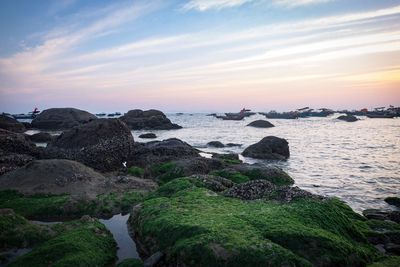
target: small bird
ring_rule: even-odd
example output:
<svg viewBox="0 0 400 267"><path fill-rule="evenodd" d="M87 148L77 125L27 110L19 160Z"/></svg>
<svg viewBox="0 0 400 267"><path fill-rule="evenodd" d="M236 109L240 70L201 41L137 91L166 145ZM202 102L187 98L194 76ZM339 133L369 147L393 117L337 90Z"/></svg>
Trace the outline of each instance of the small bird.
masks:
<svg viewBox="0 0 400 267"><path fill-rule="evenodd" d="M126 168L127 166L126 167L127 162L126 161L121 164Z"/></svg>

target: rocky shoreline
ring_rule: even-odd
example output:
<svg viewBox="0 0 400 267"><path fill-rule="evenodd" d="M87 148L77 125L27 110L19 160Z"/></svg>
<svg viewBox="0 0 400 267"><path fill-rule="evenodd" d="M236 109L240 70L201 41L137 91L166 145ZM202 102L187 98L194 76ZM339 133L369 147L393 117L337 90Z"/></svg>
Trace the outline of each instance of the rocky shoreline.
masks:
<svg viewBox="0 0 400 267"><path fill-rule="evenodd" d="M69 108L44 110L29 126L6 116L0 117L0 228L1 252L14 248L33 248L30 252L18 258L8 266L113 266L116 258L116 245L110 233L97 219L120 213L131 213L128 225L143 260L126 260L118 266L398 266L400 262L400 216L398 211L366 210L362 216L338 199L316 195L294 186L294 181L287 173L275 166L252 165L241 162L237 154L214 154L212 158L203 158L199 150L176 138L142 143L135 141L130 130L174 130L182 128L172 122L159 110L131 110L118 119L100 119L86 111ZM289 144L285 139L273 136L267 136L258 142L244 149L242 155L257 159L286 160L290 157ZM43 129L62 130L61 134L56 137L43 134L29 136L23 133L29 127ZM32 219L49 220L73 220L54 226L37 226L27 221ZM252 127L274 127L267 121L256 121ZM390 204L399 206L399 198L392 197L385 200ZM214 147L229 146L216 141L207 144ZM47 143L47 147L36 147L37 140ZM153 133L140 138L155 138Z"/></svg>

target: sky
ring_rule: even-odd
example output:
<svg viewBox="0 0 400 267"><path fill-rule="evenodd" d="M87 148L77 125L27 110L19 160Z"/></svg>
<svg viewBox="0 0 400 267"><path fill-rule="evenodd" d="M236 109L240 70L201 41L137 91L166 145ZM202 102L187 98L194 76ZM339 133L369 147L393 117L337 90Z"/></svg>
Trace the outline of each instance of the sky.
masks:
<svg viewBox="0 0 400 267"><path fill-rule="evenodd" d="M35 107L42 109L54 107L74 107L96 112L125 111L136 108L146 109L154 108L169 112L238 111L244 107L257 111L280 110L292 110L306 106L315 108L354 109L393 105L400 106L400 0L183 0L155 1L123 0L119 1L93 0L1 0L0 8L0 112L18 113L31 111Z"/></svg>

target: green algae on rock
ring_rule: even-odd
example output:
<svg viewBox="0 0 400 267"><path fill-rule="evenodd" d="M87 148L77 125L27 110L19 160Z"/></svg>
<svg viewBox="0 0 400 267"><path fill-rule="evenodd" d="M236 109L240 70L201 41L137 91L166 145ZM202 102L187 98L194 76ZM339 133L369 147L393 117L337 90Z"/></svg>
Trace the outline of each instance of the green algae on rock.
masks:
<svg viewBox="0 0 400 267"><path fill-rule="evenodd" d="M127 259L123 261L118 264L117 267L143 267L143 262L141 260L137 259Z"/></svg>
<svg viewBox="0 0 400 267"><path fill-rule="evenodd" d="M88 217L77 221L62 224L54 226L54 230L59 233L56 237L50 239L39 245L34 247L32 251L20 257L9 265L10 267L27 266L35 267L36 266L55 266L59 267L64 266L109 266L115 261L116 255L116 244L110 232L97 220Z"/></svg>
<svg viewBox="0 0 400 267"><path fill-rule="evenodd" d="M6 250L12 248L19 248L30 247L38 243L40 243L50 238L51 234L49 229L41 227L32 223L28 221L23 217L17 214L11 209L0 209L0 251Z"/></svg>
<svg viewBox="0 0 400 267"><path fill-rule="evenodd" d="M308 266L364 266L376 257L376 249L368 243L359 225L366 227L363 217L353 212L347 205L336 199L299 199L286 203L264 200L245 201L234 198L225 197L207 189L187 178L181 178L161 186L153 196L134 208L130 221L130 226L135 233L135 238L141 253L148 256L158 251L165 252L164 263L168 266Z"/></svg>
<svg viewBox="0 0 400 267"><path fill-rule="evenodd" d="M26 196L15 191L9 190L0 191L0 208L7 208L15 210L15 212L24 216L30 219L51 219L78 218L83 215L100 216L108 216L119 213L124 213L128 212L132 206L142 201L146 197L147 192L132 190L124 192L113 192L99 195L94 199L83 199L72 197L68 195L49 195L39 194L30 196Z"/></svg>

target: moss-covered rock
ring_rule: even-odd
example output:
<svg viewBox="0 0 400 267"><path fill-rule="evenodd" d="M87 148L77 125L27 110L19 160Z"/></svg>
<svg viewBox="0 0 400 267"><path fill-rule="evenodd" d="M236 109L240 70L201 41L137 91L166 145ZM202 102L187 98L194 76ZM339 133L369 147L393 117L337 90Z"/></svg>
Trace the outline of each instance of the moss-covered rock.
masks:
<svg viewBox="0 0 400 267"><path fill-rule="evenodd" d="M127 259L123 261L118 264L117 267L143 267L143 262L141 260L137 259Z"/></svg>
<svg viewBox="0 0 400 267"><path fill-rule="evenodd" d="M400 266L400 257L398 256L391 256L387 257L382 257L380 260L373 263L367 266L368 267L396 267Z"/></svg>
<svg viewBox="0 0 400 267"><path fill-rule="evenodd" d="M144 169L140 167L135 166L131 166L133 167L128 168L128 173L131 175L138 177L143 177L144 173Z"/></svg>
<svg viewBox="0 0 400 267"><path fill-rule="evenodd" d="M17 214L11 209L0 209L0 251L6 250L12 248L19 248L30 247L38 243L42 242L50 237L50 233L49 229L36 225L28 221L23 217Z"/></svg>
<svg viewBox="0 0 400 267"><path fill-rule="evenodd" d="M155 195L135 208L129 224L135 232L135 237L142 253L148 256L158 251L165 253L165 265L170 266L312 266L364 266L376 256L376 249L367 242L360 225L367 227L363 217L353 212L347 205L336 199L317 200L313 199L298 199L288 203L264 200L247 201L222 196L205 188L189 179L181 178L161 186Z"/></svg>
<svg viewBox="0 0 400 267"><path fill-rule="evenodd" d="M147 196L148 192L132 190L124 192L115 192L98 195L95 199L74 198L68 195L45 195L41 194L29 196L26 196L15 191L7 190L4 191L0 191L0 208L7 208L15 210L15 212L24 216L30 219L53 219L78 218L83 215L100 216L108 216L119 213L124 213L128 212L132 206L142 201Z"/></svg>
<svg viewBox="0 0 400 267"><path fill-rule="evenodd" d="M59 266L109 266L115 261L116 255L116 244L110 232L98 220L90 219L58 225L53 228L60 233L57 236L33 248L32 251L20 257L9 265L10 267L25 266Z"/></svg>

